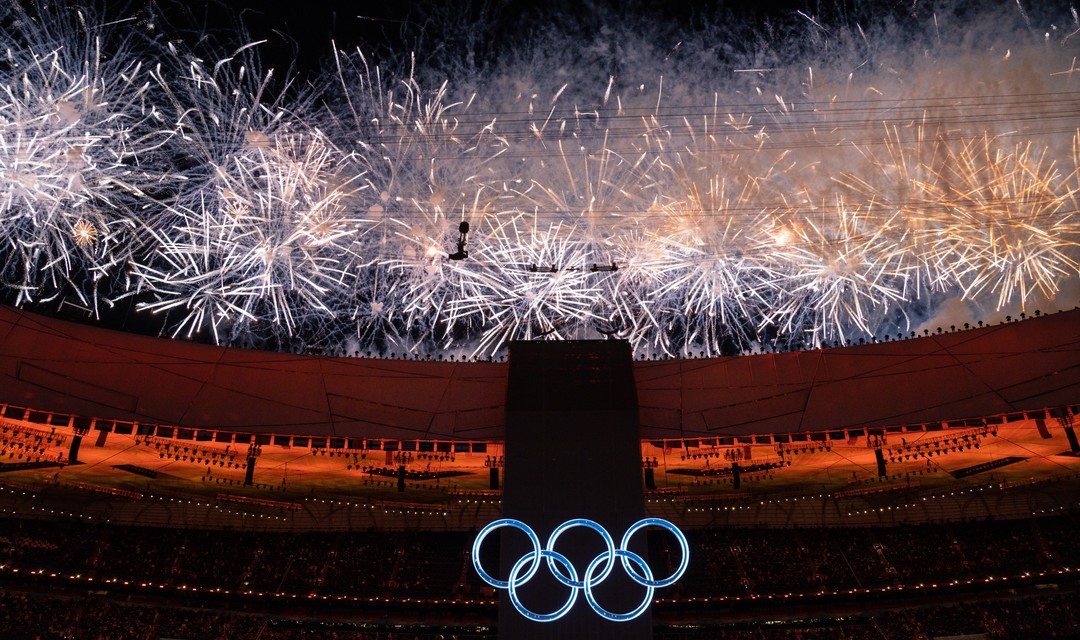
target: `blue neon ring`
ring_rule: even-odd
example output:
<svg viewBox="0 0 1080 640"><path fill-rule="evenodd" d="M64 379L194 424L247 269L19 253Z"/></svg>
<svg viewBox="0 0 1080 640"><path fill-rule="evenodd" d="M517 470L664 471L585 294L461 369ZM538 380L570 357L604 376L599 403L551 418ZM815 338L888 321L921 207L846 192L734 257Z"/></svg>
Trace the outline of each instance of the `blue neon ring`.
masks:
<svg viewBox="0 0 1080 640"><path fill-rule="evenodd" d="M472 551L472 561L477 572L486 583L494 587L507 590L510 586L509 581L502 581L495 578L486 572L480 563L479 550L486 536L496 529L503 527L511 527L519 529L527 535L533 546L533 552L522 557L522 560L529 560L533 563L525 575L521 577L515 586L520 586L532 578L539 571L541 550L540 542L538 537L531 527L518 520L512 519L500 519L489 524L481 530L473 544Z"/></svg>
<svg viewBox="0 0 1080 640"><path fill-rule="evenodd" d="M621 556L624 567L634 580L648 587L660 588L669 586L675 582L685 573L689 559L689 546L685 535L673 524L663 519L657 518L645 518L632 525L625 533L620 544L620 550L629 551L628 544L632 535L641 529L650 526L656 526L666 529L674 535L679 543L681 551L681 563L671 576L662 580L653 580L650 571L648 575L641 575L633 569L627 556Z"/></svg>
<svg viewBox="0 0 1080 640"><path fill-rule="evenodd" d="M599 524L589 519L580 518L570 520L558 526L552 533L548 540L546 549L553 550L557 539L562 533L572 528L580 526L588 528L600 534L607 547L607 552L604 556L607 563L602 573L596 577L591 586L595 586L608 577L614 568L615 547L613 539L609 533ZM555 578L564 585L579 589L583 587L583 582L576 580L576 576L572 579L566 577L558 569L550 557L548 563Z"/></svg>
<svg viewBox="0 0 1080 640"><path fill-rule="evenodd" d="M574 588L570 589L570 596L563 606L549 614L538 614L525 607L521 602L516 591L517 586L524 583L524 579L520 583L515 579L523 564L533 560L528 554L519 559L512 568L508 577L510 599L516 610L524 616L536 622L549 622L559 619L568 613L575 603L580 589ZM540 551L540 556L546 558L549 564L556 562L563 564L571 575L571 580L576 581L578 575L571 562L564 555L545 549ZM532 571L539 566L540 562L533 562Z"/></svg>
<svg viewBox="0 0 1080 640"><path fill-rule="evenodd" d="M589 565L584 576L586 600L597 614L611 621L620 622L628 621L638 617L647 609L653 599L655 587L648 583L653 582L651 570L643 558L632 552L622 549L615 550L616 556L620 557L625 566L634 561L641 569L648 579L644 580L637 579L637 573L631 574L635 581L644 584L646 588L646 593L640 605L632 611L622 614L608 611L597 602L592 592L592 583L589 579L597 564L607 559L602 555L597 556Z"/></svg>

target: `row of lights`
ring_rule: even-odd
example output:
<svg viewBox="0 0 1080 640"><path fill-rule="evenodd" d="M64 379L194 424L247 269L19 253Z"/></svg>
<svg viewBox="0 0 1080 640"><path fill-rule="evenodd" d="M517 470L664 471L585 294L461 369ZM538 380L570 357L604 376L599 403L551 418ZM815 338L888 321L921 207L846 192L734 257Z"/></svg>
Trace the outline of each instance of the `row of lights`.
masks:
<svg viewBox="0 0 1080 640"><path fill-rule="evenodd" d="M347 458L351 456L355 460L362 459L366 459L367 449L342 449L323 447L313 447L310 455L315 456L343 457Z"/></svg>
<svg viewBox="0 0 1080 640"><path fill-rule="evenodd" d="M830 498L837 499L851 497L862 497L857 495L849 496L840 491L836 493L823 493L798 496L792 496L780 497L757 501L757 506L761 506L805 501L818 500ZM982 491L988 488L992 489L999 488L998 485L988 485L984 487L976 487L930 495L921 499L924 500L942 497L949 497ZM688 505L689 500L715 502L719 498L697 498L689 499L684 496L673 496L665 499L650 499L646 502L680 502ZM693 512L723 510L750 509L750 506L742 507L693 507L687 506L686 511ZM731 496L731 500L743 501L753 499L746 496ZM908 485L894 485L891 489L902 489L909 488ZM1071 474L1062 478L1080 477L1080 474ZM902 474L896 474L893 479L900 478ZM915 507L916 503L904 506ZM1002 486L1001 489L1013 488Z"/></svg>
<svg viewBox="0 0 1080 640"><path fill-rule="evenodd" d="M662 489L648 490L645 493L647 503L665 503L682 501L686 499L686 491L681 489L667 488ZM737 497L742 498L742 496Z"/></svg>
<svg viewBox="0 0 1080 640"><path fill-rule="evenodd" d="M788 454L792 455L831 452L832 448L831 442L827 441L816 441L818 442L803 443L798 445L789 443L779 443L774 446L777 455L782 457Z"/></svg>
<svg viewBox="0 0 1080 640"><path fill-rule="evenodd" d="M318 599L325 600L343 600L406 604L410 603L425 604L479 604L494 605L498 601L468 600L418 599L406 598L402 599L370 597L362 598L353 596L308 594L304 596L300 594L282 592L274 593L261 592L250 590L237 590L238 594L252 596ZM749 600L814 596L843 595L845 591L823 591L764 595L750 594L744 597ZM717 596L719 597L655 599L654 603L675 603L741 600L743 596ZM908 587L902 585L881 587L872 589L862 588L846 590L846 594L851 595L860 593L887 592L893 590L902 591L906 588L919 589L926 587L926 582ZM176 585L171 588L181 591L232 594L229 589ZM25 571L28 575L47 576L54 578L61 577L60 573L42 569ZM965 581L953 580L940 586L956 586L962 584L974 584L979 580L969 579ZM113 578L101 580L102 584L118 584L131 585L130 581ZM171 585L140 582L139 587L164 589ZM67 575L68 580L83 580L94 583L94 578L88 576L83 578L82 574ZM0 565L0 571L7 570L13 573L20 573L21 569ZM1032 578L1031 571L1015 577L1022 580ZM985 583L994 582L997 578L990 576L981 580ZM1071 568L1056 571L1060 576L1071 572ZM939 588L938 583L930 583L929 588ZM1003 576L998 581L1008 581L1008 576ZM1038 577L1044 577L1047 572L1039 572Z"/></svg>
<svg viewBox="0 0 1080 640"><path fill-rule="evenodd" d="M730 601L837 596L878 593L882 594L895 591L933 589L965 585L986 584L1010 581L1010 576L989 576L981 578L904 585L814 592L791 592L783 594L749 594L745 596L715 596L680 598L656 598L654 604L674 604L724 602ZM363 597L340 595L320 595L315 593L301 594L282 592L273 593L240 589L235 593L246 596L335 601L400 604L441 605L445 604L495 606L498 600L394 598L384 597ZM2 563L0 571L57 578L61 577L88 582L131 585L130 581L113 578L96 580L92 577L79 574L63 574L43 569L24 571ZM146 581L138 583L141 588L154 588L231 595L233 590L216 587L201 587L182 585L170 585ZM1062 569L1033 573L1029 571L1011 577L1015 581L1029 581L1047 576L1072 574L1073 568L1067 567Z"/></svg>
<svg viewBox="0 0 1080 640"><path fill-rule="evenodd" d="M64 436L55 435L55 428L50 432L44 432L29 427L4 425L0 429L0 455L7 453L9 458L22 460L25 454L26 462L31 462L31 457L35 458L33 462L41 463L47 452L52 446L60 446L64 440ZM56 462L63 463L64 455L62 451L56 455Z"/></svg>
<svg viewBox="0 0 1080 640"><path fill-rule="evenodd" d="M189 498L181 498L172 496L153 494L148 494L147 498L164 502L167 500L174 503L192 505L202 507L209 507L213 504L209 502L203 502L197 499L193 500Z"/></svg>
<svg viewBox="0 0 1080 640"><path fill-rule="evenodd" d="M729 477L730 473L723 477L707 477L703 479L695 479L688 482L689 486L707 486L733 483L734 479ZM739 476L741 482L749 483L775 479L776 476L763 470L758 472L745 472Z"/></svg>
<svg viewBox="0 0 1080 640"><path fill-rule="evenodd" d="M265 500L238 495L220 494L216 497L219 501L249 504L263 507L274 508L285 510L299 511L302 507L298 504L293 502L288 502Z"/></svg>
<svg viewBox="0 0 1080 640"><path fill-rule="evenodd" d="M38 507L35 505L31 505L29 510L42 513L47 513L51 515L56 515L87 520L95 520L94 516L90 515L73 513L62 510L58 510L45 507ZM107 523L111 521L106 517L99 517L98 520ZM16 510L12 509L11 513L16 513Z"/></svg>
<svg viewBox="0 0 1080 640"><path fill-rule="evenodd" d="M843 590L812 592L794 592L782 594L749 594L745 596L730 596L675 598L660 598L653 601L657 604L681 604L699 602L703 603L748 600L769 600L773 599L815 597L852 595L877 593L881 594L896 591L930 589L985 583L1006 582L1010 580L1008 576L997 577L990 576L980 579L955 580L938 583L934 582L905 586L888 586L872 588L859 588ZM1072 573L1071 567L1058 570L1042 571L1036 574L1029 572L1014 576L1012 579L1022 581L1045 577L1049 575L1063 575Z"/></svg>
<svg viewBox="0 0 1080 640"><path fill-rule="evenodd" d="M409 515L434 516L446 517L450 515L449 511L432 509L410 508L399 508L383 507L383 513L386 514Z"/></svg>
<svg viewBox="0 0 1080 640"><path fill-rule="evenodd" d="M923 505L919 502L904 504L882 507L872 507L867 509L847 511L845 515L850 516L868 515L878 513L883 513L891 511L899 511L918 507L922 509ZM1066 505L1061 505L1047 509L1043 509L1031 512L1031 515L1050 513L1071 509L1079 505L1080 503L1073 503ZM924 497L922 501L928 500Z"/></svg>
<svg viewBox="0 0 1080 640"><path fill-rule="evenodd" d="M330 498L320 498L310 496L302 498L306 502L312 502L322 504L341 505L351 507L370 507L371 505L361 502L357 502L349 500L342 500Z"/></svg>
<svg viewBox="0 0 1080 640"><path fill-rule="evenodd" d="M1060 481L1080 478L1080 472L1075 472L1037 480L1033 479L1027 482L1015 483L1010 483L1006 480L989 484L982 487L972 487L967 489L957 490L935 494L931 494L927 497L933 498L956 495L961 495L987 489L1007 490L1018 488L1028 488Z"/></svg>
<svg viewBox="0 0 1080 640"><path fill-rule="evenodd" d="M761 506L802 501L850 497L845 495L829 493L759 500L757 506ZM1023 487L1028 485L1017 485L1009 486L996 484L983 487L975 487L930 495L920 498L924 500L959 496L983 491L987 489L997 489L1002 490L1019 487ZM850 511L846 515L858 515L917 507L919 503L907 504ZM753 506L723 506L695 507L687 506L685 511L689 512L749 510ZM666 500L648 500L648 502L687 502L686 497L674 497ZM1061 478L1080 477L1080 474L1070 474ZM1067 505L1051 509L1055 511L1068 508ZM896 485L896 489L908 488L906 485ZM737 497L732 499L747 499Z"/></svg>
<svg viewBox="0 0 1080 640"><path fill-rule="evenodd" d="M370 510L381 510L385 513L389 513L413 515L427 515L450 516L449 512L444 509L434 508L429 508L423 505L396 506L391 503L381 503L371 504L342 500L310 497L304 499L305 501L322 504L340 505L355 508L362 508Z"/></svg>
<svg viewBox="0 0 1080 640"><path fill-rule="evenodd" d="M887 446L883 437L877 446L884 446L890 462L899 462L905 460L916 459L921 456L925 458L935 455L943 455L953 452L980 448L981 441L987 434L997 436L997 428L994 424L980 428L968 430L957 434L948 434L929 439L922 439L909 443L903 437L901 446Z"/></svg>
<svg viewBox="0 0 1080 640"><path fill-rule="evenodd" d="M213 508L219 512L230 515L269 520L284 521L289 519L285 517L276 515L266 514L251 513L217 505L213 505Z"/></svg>

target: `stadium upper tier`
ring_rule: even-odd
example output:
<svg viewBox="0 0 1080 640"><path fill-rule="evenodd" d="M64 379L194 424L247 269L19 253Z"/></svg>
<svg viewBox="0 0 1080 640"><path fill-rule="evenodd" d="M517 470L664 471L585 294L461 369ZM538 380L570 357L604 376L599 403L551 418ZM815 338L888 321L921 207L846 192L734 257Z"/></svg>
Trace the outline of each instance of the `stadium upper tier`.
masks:
<svg viewBox="0 0 1080 640"><path fill-rule="evenodd" d="M419 439L502 440L508 367L505 362L452 362L433 360L349 358L286 354L219 347L137 335L69 322L9 307L0 307L0 403L80 416L200 429L229 430L260 434ZM634 363L643 439L764 434L940 422L1063 406L1080 402L1080 309L981 328L933 333L922 338L829 349L685 360L643 360Z"/></svg>

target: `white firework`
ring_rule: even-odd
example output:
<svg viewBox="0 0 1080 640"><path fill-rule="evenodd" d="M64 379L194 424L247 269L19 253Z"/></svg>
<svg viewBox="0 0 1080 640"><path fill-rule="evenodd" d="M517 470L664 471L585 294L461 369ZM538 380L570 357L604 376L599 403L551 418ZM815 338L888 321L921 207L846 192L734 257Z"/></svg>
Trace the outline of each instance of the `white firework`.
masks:
<svg viewBox="0 0 1080 640"><path fill-rule="evenodd" d="M903 282L907 274L896 269L897 253L889 227L869 209L857 210L838 200L833 206L822 206L816 219L805 212L777 222L769 231L775 240L774 253L776 259L786 265L785 274L777 283L780 291L765 319L793 339L816 348L834 342L845 344L853 333L861 333L872 338L882 318L891 306L902 301Z"/></svg>
<svg viewBox="0 0 1080 640"><path fill-rule="evenodd" d="M529 68L529 57L487 66L489 78L465 77L426 83L424 69L383 71L360 53L339 54L330 74L303 92L261 70L256 42L210 64L172 40L147 72L125 22L106 28L77 13L29 15L5 6L0 19L13 32L0 75L0 274L7 299L24 304L74 292L86 303L130 297L138 308L162 314L172 335L205 335L221 343L431 357L446 349L479 357L499 356L511 340L623 337L643 356L717 355L755 348L818 347L907 330L948 297L1020 310L1056 296L1080 275L1080 150L1070 37L1002 49L998 35L951 47L932 29L893 51L867 33L802 17L783 33L809 30L794 58L770 46L745 53L746 68L719 68L708 47L688 71L648 62L657 52L648 46L616 55L603 47L626 30L596 37L601 60L634 66L597 87L568 46L531 53L559 64ZM507 93L457 95L454 86L507 87Z"/></svg>
<svg viewBox="0 0 1080 640"><path fill-rule="evenodd" d="M353 180L347 158L322 132L295 121L283 107L260 102L269 76L254 80L254 93L235 93L228 82L243 83L249 71L242 66L232 78L226 62L208 74L197 59L190 60L185 84L175 88L160 74L159 79L168 89L178 116L179 150L197 170L182 190L167 221L152 232L158 245L147 261L136 264L142 285L159 299L139 305L154 312L182 309L182 319L175 324L174 335L209 329L215 341L223 341L222 330L227 324L231 332L257 332L266 327L271 335L293 336L334 320L338 311L327 303L353 288L353 251L358 220L347 211Z"/></svg>
<svg viewBox="0 0 1080 640"><path fill-rule="evenodd" d="M863 162L858 163L859 172L843 171L833 178L838 190L850 202L872 202L878 215L885 217L897 250L893 257L895 270L908 276L901 280L903 298L907 301L928 301L956 286L947 259L936 244L944 231L947 217L939 205L935 187L937 171L948 164L947 142L939 128L927 129L925 112L922 119L914 118L901 127L895 125L884 127L883 139L856 146Z"/></svg>
<svg viewBox="0 0 1080 640"><path fill-rule="evenodd" d="M368 266L359 269L360 279L389 275L399 281L394 287L401 334L410 336L412 351L455 330L440 323L454 285L454 272L443 265L460 238L459 225L464 220L479 229L485 217L494 212L503 198L503 188L490 186L508 180L503 157L509 143L495 133L495 122L479 119L470 113L471 100L450 102L445 84L426 92L412 76L384 78L381 69L370 67L365 57L358 52L346 56L338 53L336 70L345 101L342 110L333 114L338 132L347 139L362 169L353 205L360 214L358 253L369 258Z"/></svg>
<svg viewBox="0 0 1080 640"><path fill-rule="evenodd" d="M564 327L574 326L573 332L580 337L615 335L638 342L647 335L652 324L647 311L636 303L649 304L640 293L627 286L629 272L638 273L643 263L628 243L636 243L648 227L659 194L656 188L661 170L661 159L639 134L638 117L618 108L579 109L560 106L565 87L561 87L542 110L536 107L536 96L529 96L512 133L503 133L514 145L505 155L522 177L503 183L510 217L490 226L499 232L490 240L499 245L511 237L523 248L515 259L511 250L497 253L516 269L527 264L536 273L563 274L547 278L559 289L576 284L591 293L592 305L572 322L566 317L558 322ZM554 227L574 233L575 248L566 255L576 262L541 264L538 253L550 253ZM513 225L513 234L506 233L507 224ZM485 336L492 335L485 320Z"/></svg>
<svg viewBox="0 0 1080 640"><path fill-rule="evenodd" d="M679 127L666 127L657 146L676 149L667 157L661 177L664 199L650 215L649 245L655 254L647 281L652 281L644 297L652 302L650 317L659 321L651 341L662 354L672 356L709 355L741 350L762 339L757 323L763 309L768 307L782 273L774 259L771 236L764 232L776 212L763 205L761 185L774 177L786 153L763 148L764 136L748 137L745 116L720 116L715 111L705 114L700 129L692 128L685 118ZM657 127L650 127L654 140L661 134Z"/></svg>
<svg viewBox="0 0 1080 640"><path fill-rule="evenodd" d="M350 272L342 268L352 248L356 222L346 212L348 178L341 176L341 156L325 137L315 131L295 134L281 128L268 137L253 135L250 145L217 167L199 208L181 210L175 226L161 232L155 262L169 265L167 273L144 267L143 278L164 299L142 305L154 311L183 306L190 314L179 326L186 326L189 335L209 321L216 339L220 340L217 318L233 318L279 325L286 334L295 335L306 322L330 322L337 312L325 303L338 291L351 288Z"/></svg>
<svg viewBox="0 0 1080 640"><path fill-rule="evenodd" d="M16 290L15 303L40 301L68 293L97 308L98 282L107 286L139 242L142 210L152 205L165 180L159 150L171 134L154 107L147 77L130 37L124 36L124 25L98 25L94 14L59 13L47 8L32 16L11 5L0 11L0 20L17 28L6 45L3 70L0 74L0 241L4 249L0 270L6 286Z"/></svg>
<svg viewBox="0 0 1080 640"><path fill-rule="evenodd" d="M472 354L478 356L498 354L512 340L580 338L590 322L599 319L592 311L601 289L595 282L598 274L590 263L590 254L578 237L577 229L567 224L537 222L525 213L499 219L485 236L487 240L470 255L470 260L450 266L460 277L460 289L446 307L450 321L471 317L478 318L484 328Z"/></svg>

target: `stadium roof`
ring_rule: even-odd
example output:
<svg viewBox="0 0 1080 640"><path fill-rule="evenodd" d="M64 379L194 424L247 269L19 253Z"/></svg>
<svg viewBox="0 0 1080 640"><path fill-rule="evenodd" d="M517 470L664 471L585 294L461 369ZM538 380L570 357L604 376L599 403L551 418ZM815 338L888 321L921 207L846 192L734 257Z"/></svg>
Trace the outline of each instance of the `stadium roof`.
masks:
<svg viewBox="0 0 1080 640"><path fill-rule="evenodd" d="M508 364L496 362L447 362L296 355L218 347L135 335L56 319L9 307L0 307L0 402L47 411L135 422L260 433L423 439L501 440ZM643 438L662 438L776 433L939 422L1080 403L1080 309L1021 321L906 340L822 350L687 360L638 361L634 363Z"/></svg>

